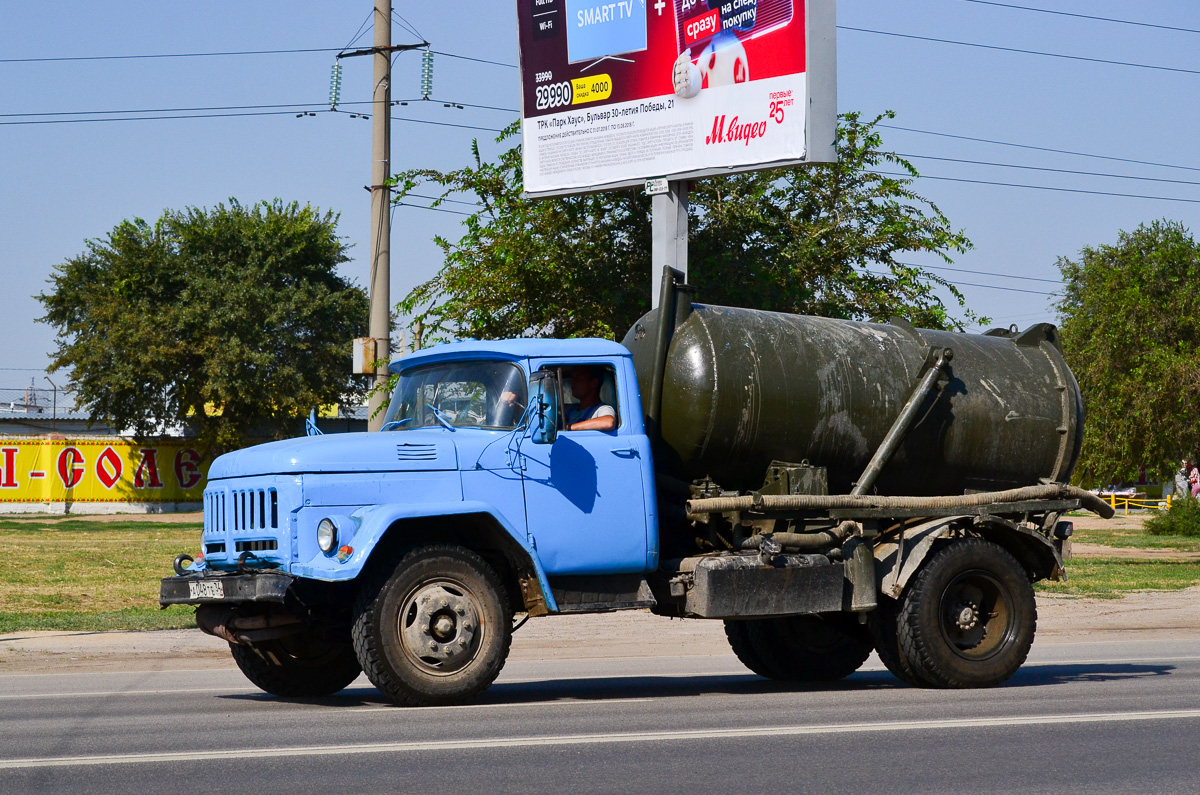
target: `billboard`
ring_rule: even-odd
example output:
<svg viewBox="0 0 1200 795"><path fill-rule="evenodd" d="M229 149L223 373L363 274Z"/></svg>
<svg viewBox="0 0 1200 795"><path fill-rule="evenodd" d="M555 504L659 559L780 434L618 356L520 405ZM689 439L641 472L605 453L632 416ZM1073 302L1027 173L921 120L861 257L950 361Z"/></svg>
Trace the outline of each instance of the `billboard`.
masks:
<svg viewBox="0 0 1200 795"><path fill-rule="evenodd" d="M653 177L683 179L799 163L832 161L836 111L834 0L518 0L525 193L534 196L560 195L634 185Z"/></svg>
<svg viewBox="0 0 1200 795"><path fill-rule="evenodd" d="M158 441L142 444L126 439L31 439L27 437L0 438L0 503L201 503L208 463L188 441Z"/></svg>

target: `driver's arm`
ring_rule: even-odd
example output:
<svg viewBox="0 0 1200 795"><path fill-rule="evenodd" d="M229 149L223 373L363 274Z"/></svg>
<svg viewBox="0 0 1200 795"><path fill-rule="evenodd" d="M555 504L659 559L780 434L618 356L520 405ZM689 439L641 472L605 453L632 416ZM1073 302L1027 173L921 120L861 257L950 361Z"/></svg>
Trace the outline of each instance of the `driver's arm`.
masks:
<svg viewBox="0 0 1200 795"><path fill-rule="evenodd" d="M608 431L616 428L616 417L609 415L581 421L568 425L567 430L593 430Z"/></svg>

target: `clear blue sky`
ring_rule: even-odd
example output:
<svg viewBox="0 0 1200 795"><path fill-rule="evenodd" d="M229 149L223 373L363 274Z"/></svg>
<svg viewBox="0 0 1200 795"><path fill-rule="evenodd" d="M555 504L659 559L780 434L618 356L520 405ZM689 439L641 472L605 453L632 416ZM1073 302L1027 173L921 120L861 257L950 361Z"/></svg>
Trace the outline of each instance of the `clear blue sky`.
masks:
<svg viewBox="0 0 1200 795"><path fill-rule="evenodd" d="M1168 169L886 129L885 146L910 156L923 174L959 179L1185 199L1189 202L1093 195L927 179L917 185L976 245L952 266L972 273L938 272L962 286L970 308L1005 325L1051 321L1056 257L1076 254L1082 246L1114 241L1119 231L1162 216L1200 229L1200 156L1193 145L1200 122L1198 103L1200 34L1018 10L966 0L841 0L837 20L846 27L1178 69L1169 71L1050 57L839 29L839 108L871 115L893 108L897 127L1180 166ZM127 217L156 218L166 207L209 206L233 196L244 203L277 197L337 210L354 259L343 268L347 278L366 284L370 123L341 113L296 118L293 106L271 115L117 121L77 121L81 119L168 115L162 109L308 104L317 112L327 103L332 52L281 55L0 63L0 273L6 300L0 318L0 387L18 387L40 379L54 340L32 295L44 289L52 268ZM343 47L368 17L372 2L131 2L39 2L0 0L0 59ZM395 9L439 51L516 64L515 5L505 0L410 4L397 0ZM393 299L434 273L441 262L431 234L458 235L459 215L398 207L393 232ZM465 165L473 135L493 154L493 132L397 121L393 127L394 169ZM516 69L438 56L433 93L439 100L517 108ZM1107 0L1012 0L1012 4L1200 30L1200 4L1181 0L1138 3ZM397 117L498 129L516 116L510 112L427 105L396 109ZM357 111L370 96L369 58L344 60L343 108ZM1186 184L1090 176L929 160L928 156L1181 181ZM394 97L418 95L419 55L398 56ZM414 40L397 22L394 41Z"/></svg>

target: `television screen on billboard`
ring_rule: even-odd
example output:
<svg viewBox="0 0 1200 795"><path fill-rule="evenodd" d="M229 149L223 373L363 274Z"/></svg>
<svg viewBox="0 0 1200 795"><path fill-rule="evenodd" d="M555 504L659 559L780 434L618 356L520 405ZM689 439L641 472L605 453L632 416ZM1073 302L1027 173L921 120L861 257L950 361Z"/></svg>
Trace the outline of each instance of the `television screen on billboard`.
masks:
<svg viewBox="0 0 1200 795"><path fill-rule="evenodd" d="M565 0L568 62L573 64L589 60L593 61L644 50L647 42L647 20L642 0Z"/></svg>

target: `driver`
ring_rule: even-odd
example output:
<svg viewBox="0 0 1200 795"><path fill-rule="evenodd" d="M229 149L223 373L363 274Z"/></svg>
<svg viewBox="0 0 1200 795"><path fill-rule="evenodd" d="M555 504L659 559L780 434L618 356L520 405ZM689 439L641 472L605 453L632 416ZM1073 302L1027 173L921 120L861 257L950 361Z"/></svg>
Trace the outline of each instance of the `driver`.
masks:
<svg viewBox="0 0 1200 795"><path fill-rule="evenodd" d="M612 406L602 402L600 398L600 389L603 382L603 369L589 365L577 365L572 368L570 380L572 394L577 398L579 404L567 406L565 414L566 430L591 430L610 431L616 428L617 422L616 411Z"/></svg>

